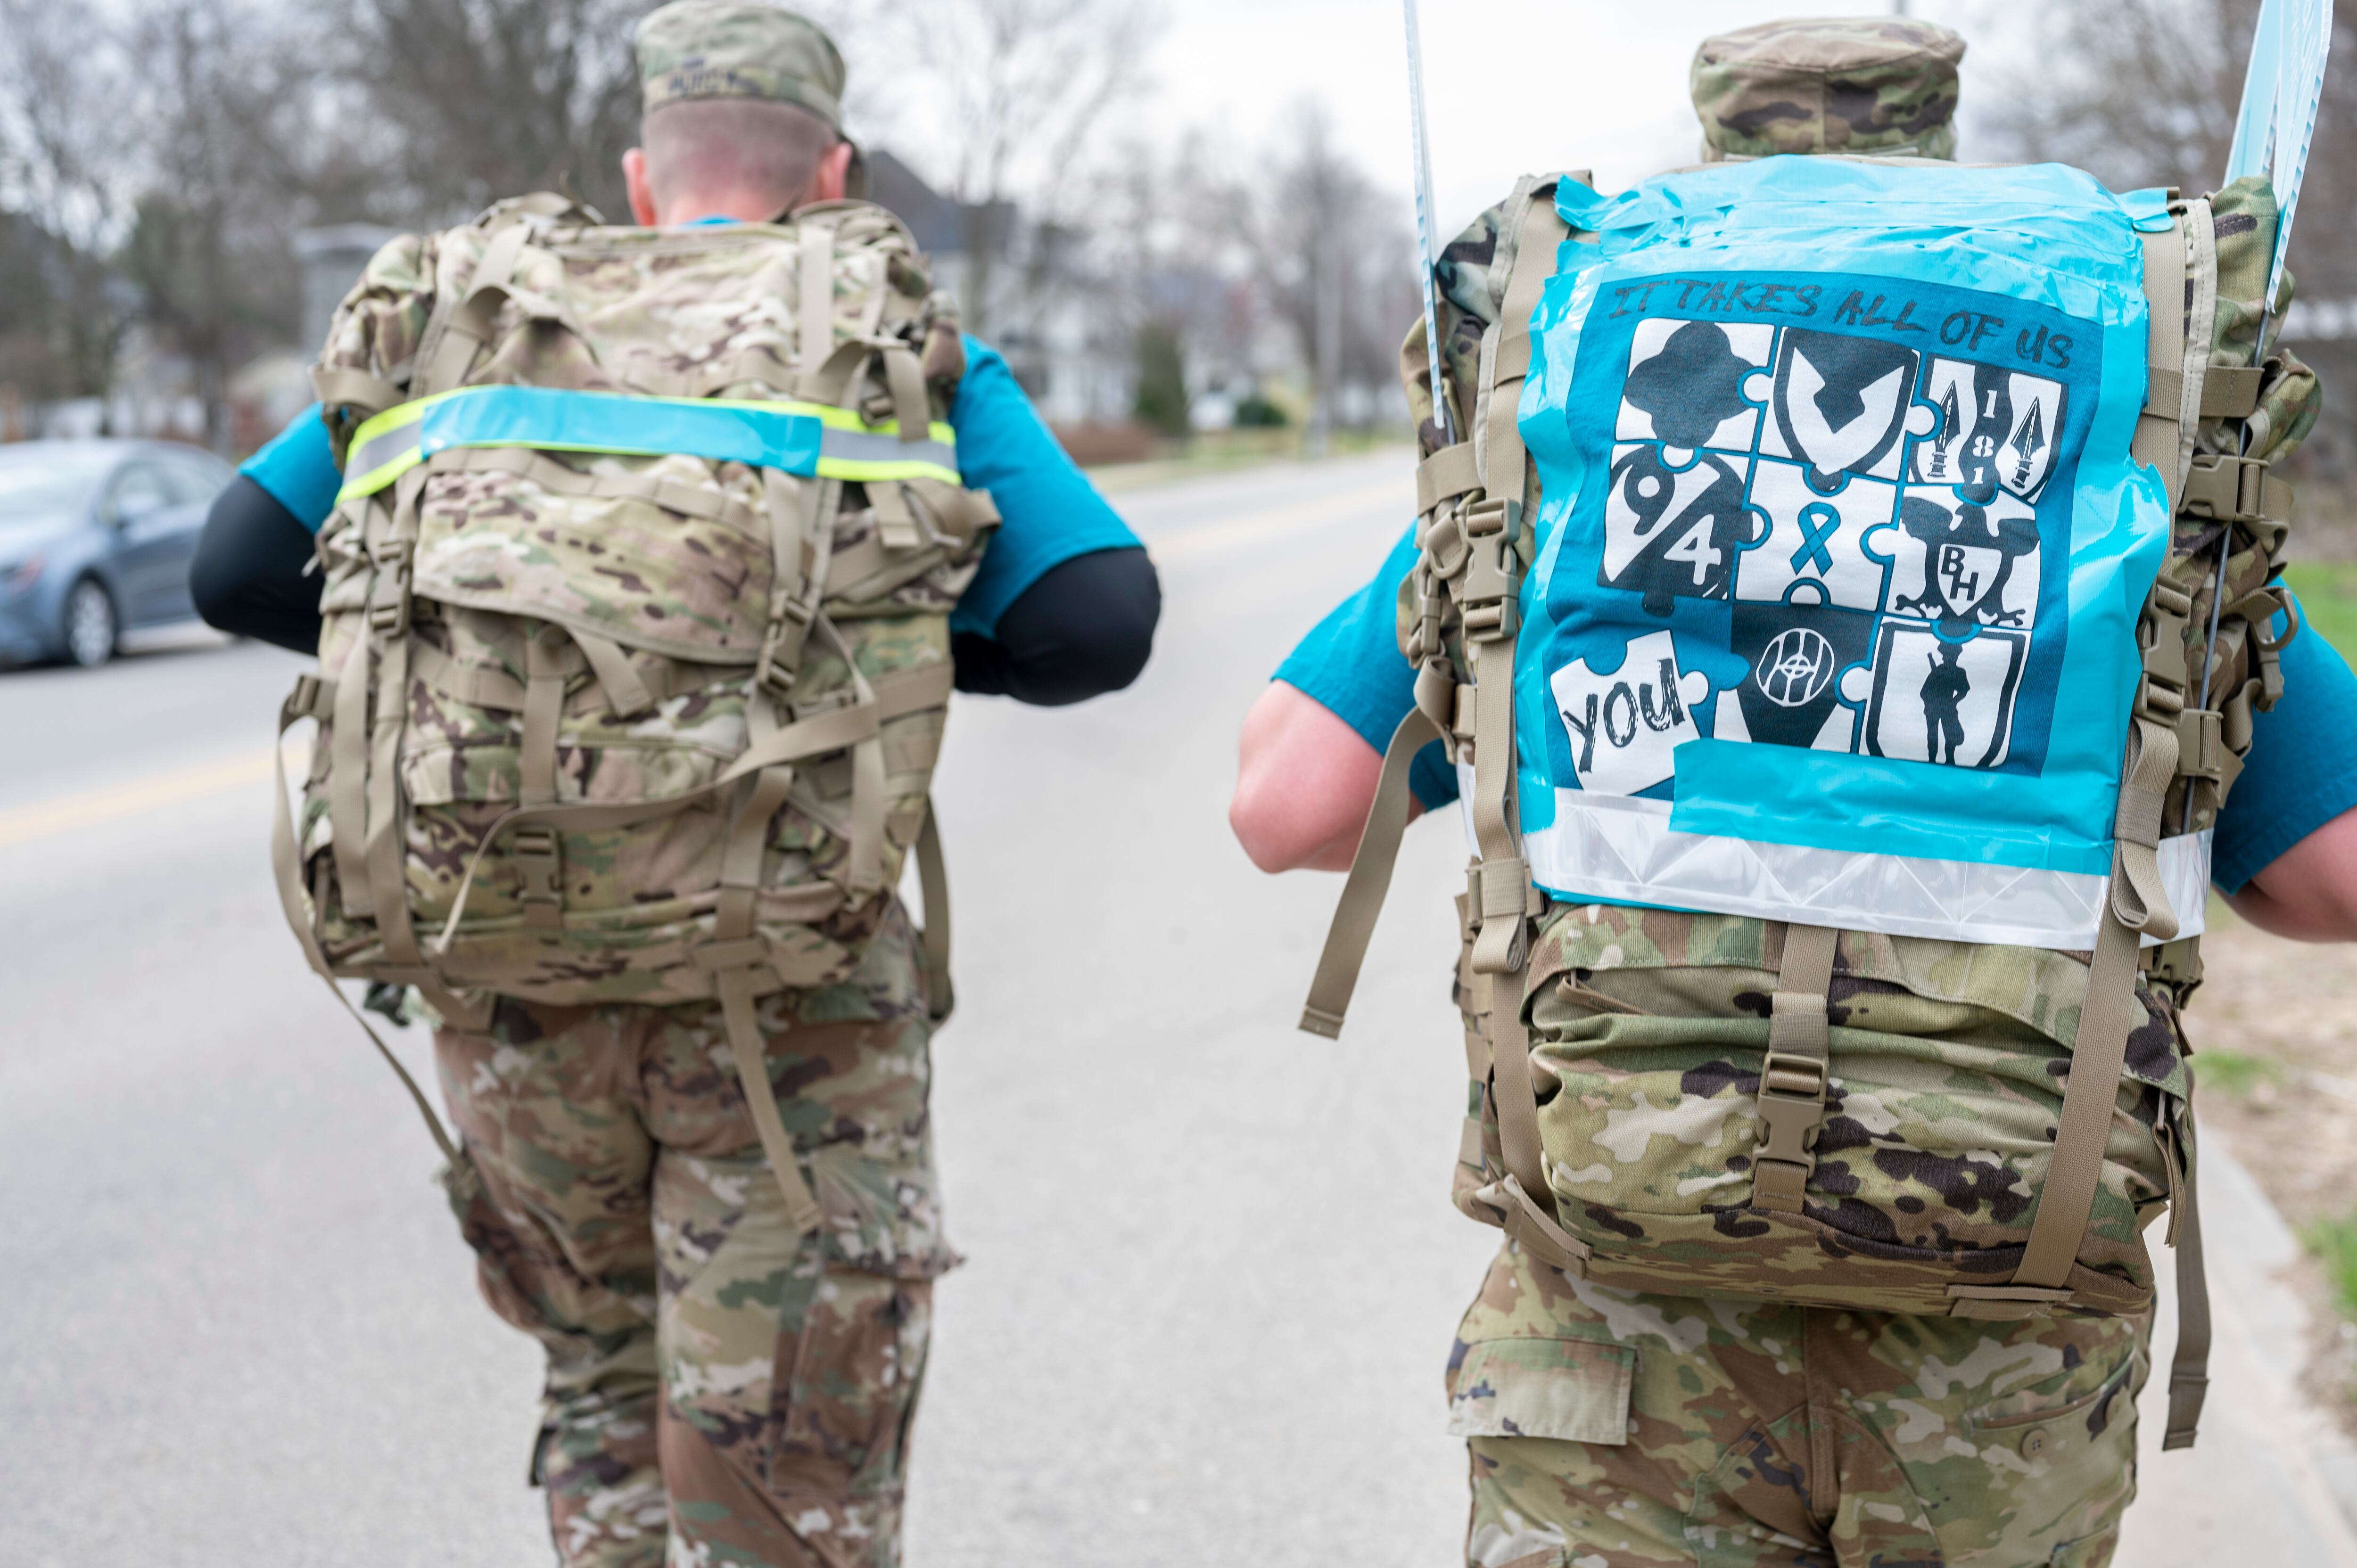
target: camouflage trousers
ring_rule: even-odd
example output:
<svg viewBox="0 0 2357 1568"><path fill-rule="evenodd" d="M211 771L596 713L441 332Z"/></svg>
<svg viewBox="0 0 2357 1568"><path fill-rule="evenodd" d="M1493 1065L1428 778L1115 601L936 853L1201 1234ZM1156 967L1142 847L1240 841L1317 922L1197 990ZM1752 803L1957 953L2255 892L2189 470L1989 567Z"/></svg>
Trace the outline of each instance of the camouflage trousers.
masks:
<svg viewBox="0 0 2357 1568"><path fill-rule="evenodd" d="M2147 1373L2149 1317L2034 1319L2007 1323L1644 1294L1569 1278L1507 1244L1462 1323L1448 1372L1452 1432L1469 1438L1472 1498L1467 1559L1473 1568L2020 1568L2033 1564L2103 1568L2135 1487L2136 1397Z"/></svg>
<svg viewBox="0 0 2357 1568"><path fill-rule="evenodd" d="M827 1223L818 1235L795 1232L744 1103L717 1005L554 1007L500 1000L489 1033L437 1032L442 1085L479 1178L455 1201L486 1298L500 1316L542 1342L548 1367L543 1425L533 1460L559 1557L570 1568L743 1564L879 1568L897 1563L907 1445L926 1358L933 1279L956 1262L941 1234L928 1118L930 1032L920 962L904 911L888 919L857 974L843 985L766 997L759 1006L773 1086Z"/></svg>

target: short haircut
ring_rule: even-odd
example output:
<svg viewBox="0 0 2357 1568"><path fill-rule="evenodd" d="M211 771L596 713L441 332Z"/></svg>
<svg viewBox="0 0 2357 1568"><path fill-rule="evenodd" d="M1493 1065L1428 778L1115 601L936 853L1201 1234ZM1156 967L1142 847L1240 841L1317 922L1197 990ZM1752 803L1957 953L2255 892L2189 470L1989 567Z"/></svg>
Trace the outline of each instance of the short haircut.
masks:
<svg viewBox="0 0 2357 1568"><path fill-rule="evenodd" d="M643 117L641 137L651 186L660 194L748 193L771 200L779 213L807 202L821 162L840 139L823 119L795 105L765 99L724 97L678 101L662 106Z"/></svg>

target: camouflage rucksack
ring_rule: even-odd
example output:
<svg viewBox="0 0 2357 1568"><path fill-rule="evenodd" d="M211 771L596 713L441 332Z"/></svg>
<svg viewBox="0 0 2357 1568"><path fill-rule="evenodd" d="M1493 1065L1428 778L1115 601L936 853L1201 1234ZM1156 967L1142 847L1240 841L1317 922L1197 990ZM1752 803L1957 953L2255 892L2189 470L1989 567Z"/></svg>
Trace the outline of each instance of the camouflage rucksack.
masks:
<svg viewBox="0 0 2357 1568"><path fill-rule="evenodd" d="M1408 811L1409 761L1437 738L1456 761L1473 835L1458 979L1475 1091L1458 1182L1459 1205L1566 1271L1626 1288L1976 1317L2141 1312L2154 1298L2143 1230L2167 1208L2186 1289L2168 1441L2191 1442L2208 1336L2192 1201L2191 1079L2178 1010L2197 983L2211 823L2281 682L2277 653L2297 628L2277 576L2292 498L2272 469L2315 422L2316 378L2286 353L2252 365L2276 207L2261 180L2189 201L2158 190L2116 199L2074 170L1965 170L1917 157L1746 160L1671 174L1605 199L1574 176L1526 180L1446 252L1437 271L1452 444L1433 414L1423 328L1410 335L1402 373L1423 432L1417 565L1401 590L1400 643L1418 672L1302 1024L1336 1034Z"/></svg>
<svg viewBox="0 0 2357 1568"><path fill-rule="evenodd" d="M315 377L347 478L317 546L325 575L320 665L284 704L281 727L309 716L320 728L298 825L281 802L274 854L287 916L320 973L417 987L445 1016L476 1025L496 994L553 1004L720 1002L762 1139L799 1214L814 1223L760 1065L754 997L847 977L888 907L908 850L920 854L933 1008L948 1011L946 901L927 794L952 682L947 618L997 519L986 495L961 488L947 412L964 366L955 317L897 219L866 203L821 203L780 222L662 230L604 227L560 198L502 202L472 226L388 244L341 306Z"/></svg>

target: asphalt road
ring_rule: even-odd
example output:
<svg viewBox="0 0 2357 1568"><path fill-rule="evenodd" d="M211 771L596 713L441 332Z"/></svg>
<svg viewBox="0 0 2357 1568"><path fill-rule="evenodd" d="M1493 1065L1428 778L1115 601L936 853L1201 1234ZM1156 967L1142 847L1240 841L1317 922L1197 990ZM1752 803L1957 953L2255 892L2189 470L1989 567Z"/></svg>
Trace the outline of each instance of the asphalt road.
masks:
<svg viewBox="0 0 2357 1568"><path fill-rule="evenodd" d="M1461 1561L1463 1449L1442 1434L1442 1359L1493 1240L1445 1203L1464 1084L1446 981L1461 850L1446 822L1414 832L1343 1042L1291 1031L1337 878L1260 878L1233 846L1222 820L1238 718L1297 633L1373 567L1400 524L1408 459L1400 452L1208 479L1120 499L1163 565L1167 611L1155 662L1133 692L1062 712L960 698L938 791L956 900L960 1013L938 1041L936 1109L953 1237L972 1261L944 1283L912 1482L909 1555L915 1564L1437 1565ZM299 660L266 649L188 639L102 671L0 673L0 1563L14 1568L152 1568L241 1563L527 1565L549 1560L523 1466L535 1422L536 1354L475 1300L468 1256L429 1181L434 1154L392 1079L298 958L266 880L268 725ZM2121 1561L2144 1568L2207 1562L2255 1530L2291 1558L2330 1560L2317 1486L2285 1483L2266 1407L2243 1408L2232 1384L2216 1392L2227 1451L2169 1456L2146 1479L2163 1497Z"/></svg>

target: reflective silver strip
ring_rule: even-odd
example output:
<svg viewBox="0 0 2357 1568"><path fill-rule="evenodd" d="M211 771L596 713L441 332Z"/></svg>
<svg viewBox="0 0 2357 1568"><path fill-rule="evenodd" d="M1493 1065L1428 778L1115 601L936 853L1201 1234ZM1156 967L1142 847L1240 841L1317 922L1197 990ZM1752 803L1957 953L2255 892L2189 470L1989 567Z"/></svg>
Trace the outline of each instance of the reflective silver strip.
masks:
<svg viewBox="0 0 2357 1568"><path fill-rule="evenodd" d="M350 450L344 472L358 477L369 476L383 466L417 451L421 447L422 416L399 428L376 436Z"/></svg>
<svg viewBox="0 0 2357 1568"><path fill-rule="evenodd" d="M2104 875L1822 849L1671 831L1671 802L1557 789L1555 822L1523 835L1534 882L1555 894L1956 941L2081 950L2093 947L2108 886ZM2164 838L2158 848L2159 869L2173 907L2185 917L2180 937L2202 930L2212 835L2206 832Z"/></svg>
<svg viewBox="0 0 2357 1568"><path fill-rule="evenodd" d="M843 431L828 427L821 437L821 457L868 463L925 462L953 471L958 469L954 446L929 439L907 442L893 435Z"/></svg>

